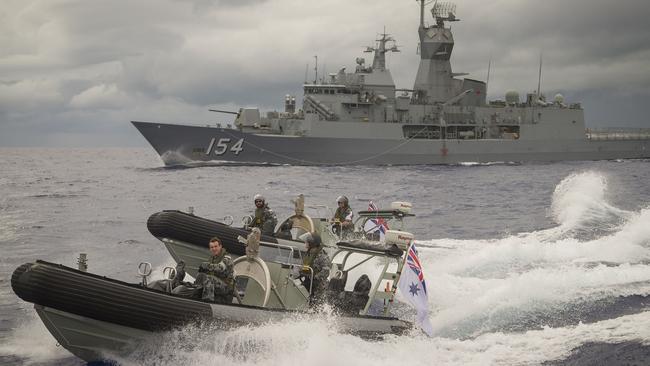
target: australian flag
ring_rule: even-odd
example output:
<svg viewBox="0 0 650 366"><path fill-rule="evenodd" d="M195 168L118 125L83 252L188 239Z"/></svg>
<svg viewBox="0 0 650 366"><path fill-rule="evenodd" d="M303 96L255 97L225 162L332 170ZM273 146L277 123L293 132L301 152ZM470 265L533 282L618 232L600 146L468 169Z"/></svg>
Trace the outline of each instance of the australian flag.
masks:
<svg viewBox="0 0 650 366"><path fill-rule="evenodd" d="M409 248L405 264L402 269L398 287L402 295L417 311L417 323L427 335L432 336L433 332L433 328L430 322L428 312L428 295L422 267L415 244L413 242Z"/></svg>
<svg viewBox="0 0 650 366"><path fill-rule="evenodd" d="M382 218L376 218L372 219L368 219L364 225L364 231L369 234L379 234L379 240L382 241L384 240L384 236L386 232L389 228L387 222ZM378 209L376 205L371 200L368 207L368 211L377 211Z"/></svg>

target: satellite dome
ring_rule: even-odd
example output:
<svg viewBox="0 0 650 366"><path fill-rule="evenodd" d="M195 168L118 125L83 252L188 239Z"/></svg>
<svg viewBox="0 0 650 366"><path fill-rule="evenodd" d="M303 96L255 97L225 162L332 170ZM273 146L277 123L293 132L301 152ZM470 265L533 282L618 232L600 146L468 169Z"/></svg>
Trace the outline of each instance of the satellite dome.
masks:
<svg viewBox="0 0 650 366"><path fill-rule="evenodd" d="M508 104L517 104L520 102L519 97L519 93L516 91L511 91L513 90L506 92L505 97L507 105Z"/></svg>

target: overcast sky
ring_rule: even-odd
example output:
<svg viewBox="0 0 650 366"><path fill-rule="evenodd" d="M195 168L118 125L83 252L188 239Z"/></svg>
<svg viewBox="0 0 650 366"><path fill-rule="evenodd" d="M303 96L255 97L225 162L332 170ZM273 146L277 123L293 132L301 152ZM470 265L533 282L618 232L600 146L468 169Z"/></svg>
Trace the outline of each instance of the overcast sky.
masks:
<svg viewBox="0 0 650 366"><path fill-rule="evenodd" d="M254 105L263 110L281 109L285 93L300 96L307 63L312 80L314 54L319 56L319 69L334 72L344 66L353 71L355 57L372 58L361 51L371 44L383 27L398 40L402 52L390 54L388 63L398 87L412 87L420 56L416 55L419 8L414 0L45 0L0 0L0 146L146 146L146 142L128 122L132 120L195 124L231 122L231 116L207 112L208 108L232 109ZM492 60L488 98L502 98L506 90L517 90L523 95L536 89L539 57L543 52L542 91L549 97L561 92L568 102L582 102L589 127L625 126L650 128L650 0L555 0L533 1L499 0L458 0L457 15L462 21L452 24L456 43L452 58L453 72L470 72L469 78L486 80L488 61Z"/></svg>

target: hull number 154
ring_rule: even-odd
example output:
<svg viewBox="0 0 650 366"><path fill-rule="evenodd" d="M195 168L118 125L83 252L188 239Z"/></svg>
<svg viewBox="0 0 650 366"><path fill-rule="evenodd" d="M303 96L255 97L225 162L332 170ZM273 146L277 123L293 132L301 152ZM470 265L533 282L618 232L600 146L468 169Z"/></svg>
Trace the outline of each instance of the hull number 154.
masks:
<svg viewBox="0 0 650 366"><path fill-rule="evenodd" d="M229 138L221 138L217 141L216 138L212 138L208 147L206 151L206 155L210 155L213 150L215 155L222 155L228 151L228 150L232 152L237 156L243 149L243 145L244 139L242 138L230 145L231 139Z"/></svg>

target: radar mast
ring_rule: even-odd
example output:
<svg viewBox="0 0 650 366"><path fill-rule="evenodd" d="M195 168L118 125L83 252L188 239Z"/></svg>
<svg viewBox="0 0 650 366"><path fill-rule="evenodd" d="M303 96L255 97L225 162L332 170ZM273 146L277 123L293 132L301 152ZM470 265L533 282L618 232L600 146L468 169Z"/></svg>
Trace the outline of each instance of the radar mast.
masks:
<svg viewBox="0 0 650 366"><path fill-rule="evenodd" d="M418 31L420 40L420 62L413 89L414 89L413 104L426 104L443 103L458 95L459 91L453 76L461 75L452 73L450 59L454 44L451 28L445 26L445 22L453 22L461 20L456 17L456 5L452 3L435 1L431 10L432 16L436 24L428 26L424 23L424 14L425 0L419 0L421 17Z"/></svg>
<svg viewBox="0 0 650 366"><path fill-rule="evenodd" d="M377 42L376 47L372 47L368 46L364 52L374 52L374 57L372 67L373 70L386 70L386 59L385 54L388 52L400 52L394 38L387 34L384 27L384 31L376 41ZM387 46L389 42L392 42L392 46L388 47Z"/></svg>

